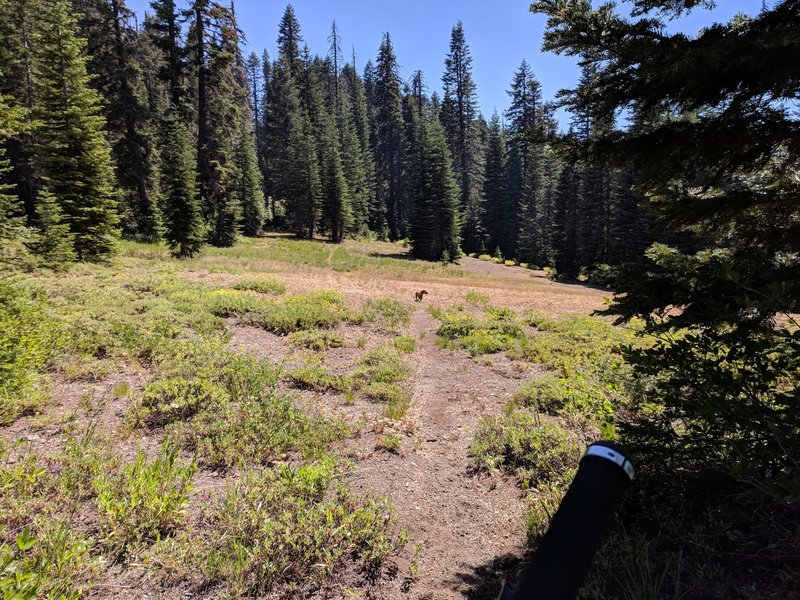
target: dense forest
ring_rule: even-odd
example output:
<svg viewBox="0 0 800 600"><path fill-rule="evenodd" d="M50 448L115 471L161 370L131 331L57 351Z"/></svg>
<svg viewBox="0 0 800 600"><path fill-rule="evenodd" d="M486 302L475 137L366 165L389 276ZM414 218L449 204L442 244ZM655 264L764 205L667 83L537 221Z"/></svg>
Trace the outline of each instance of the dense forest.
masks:
<svg viewBox="0 0 800 600"><path fill-rule="evenodd" d="M409 241L416 257L452 261L462 253L486 253L539 266L553 266L562 276L575 277L580 270L639 259L652 238L650 217L628 171L586 161L587 141L614 128L614 119L599 118L588 108L574 108L568 134L559 134L552 102L545 101L532 66L524 60L510 79L508 110L487 120L479 113L469 45L460 21L453 26L448 55L443 58L442 95L427 93L426 76L419 71L403 82L389 32L385 33L376 58L362 65L343 52L336 24L332 23L327 56L311 56L292 7L288 5L278 28L278 56L243 55L234 6L205 0L178 7L173 1L154 1L141 26L123 1L87 0L58 2L22 0L2 2L0 91L3 95L3 214L9 219L2 235L17 238L44 263L98 259L112 252L116 235L137 240L165 240L178 256L191 256L205 244L231 246L238 235L257 236L266 228L290 231L309 239L323 234L335 242L356 237ZM584 84L596 76L588 64L581 75Z"/></svg>

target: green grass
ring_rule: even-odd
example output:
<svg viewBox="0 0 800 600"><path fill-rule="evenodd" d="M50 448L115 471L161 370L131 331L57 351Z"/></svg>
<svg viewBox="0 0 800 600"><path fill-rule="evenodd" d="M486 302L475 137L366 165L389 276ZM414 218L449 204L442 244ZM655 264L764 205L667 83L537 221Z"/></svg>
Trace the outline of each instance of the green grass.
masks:
<svg viewBox="0 0 800 600"><path fill-rule="evenodd" d="M284 376L287 382L295 388L310 390L322 393L335 392L352 396L357 395L368 400L385 404L384 416L396 420L404 416L410 404L411 396L403 384L410 374L410 368L403 359L399 350L387 347L381 347L365 353L359 357L353 370L344 374L331 374L322 367L317 365L298 367L287 372Z"/></svg>
<svg viewBox="0 0 800 600"><path fill-rule="evenodd" d="M416 348L416 339L411 336L399 336L392 339L392 344L394 348L403 353L410 354L414 352Z"/></svg>
<svg viewBox="0 0 800 600"><path fill-rule="evenodd" d="M488 305L490 300L488 295L473 290L469 290L471 291L466 292L464 299L466 303L477 306L484 306Z"/></svg>

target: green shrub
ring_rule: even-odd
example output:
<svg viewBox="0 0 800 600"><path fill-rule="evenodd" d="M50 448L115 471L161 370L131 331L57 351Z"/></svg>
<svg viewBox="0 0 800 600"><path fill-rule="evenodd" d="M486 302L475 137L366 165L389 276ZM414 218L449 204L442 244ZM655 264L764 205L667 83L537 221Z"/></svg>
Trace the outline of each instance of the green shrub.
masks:
<svg viewBox="0 0 800 600"><path fill-rule="evenodd" d="M203 531L192 532L161 545L159 555L168 563L174 563L184 577L199 573L206 582L224 582L227 592L236 597L266 597L277 591L297 597L319 587L344 569L375 573L400 544L391 534L394 521L391 510L383 500L356 497L343 485L334 485L337 472L334 460L326 458L316 463L297 467L286 465L263 471L247 471L237 483L230 484L224 498L205 511ZM176 563L175 556L182 556L182 563Z"/></svg>
<svg viewBox="0 0 800 600"><path fill-rule="evenodd" d="M143 421L150 425L164 425L174 421L187 419L213 404L222 404L229 401L229 396L223 388L205 379L187 379L180 378L155 381L148 384L143 393L138 409L134 411L136 421Z"/></svg>
<svg viewBox="0 0 800 600"><path fill-rule="evenodd" d="M286 377L289 382L293 387L312 390L319 392L335 391L343 393L351 389L351 383L348 377L339 375L330 375L323 368L317 367L300 367L287 372Z"/></svg>
<svg viewBox="0 0 800 600"><path fill-rule="evenodd" d="M516 473L524 488L536 484L570 481L579 460L581 449L570 432L557 423L544 421L529 412L516 410L499 417L488 417L483 420L475 434L471 447L471 451L478 467L487 469L502 468Z"/></svg>
<svg viewBox="0 0 800 600"><path fill-rule="evenodd" d="M513 260L506 260L502 263L506 266L515 266L518 264Z"/></svg>
<svg viewBox="0 0 800 600"><path fill-rule="evenodd" d="M439 315L441 322L436 334L445 341L440 345L444 347L462 347L468 350L473 357L481 354L497 352L508 349L515 345L516 340L523 337L523 331L516 319L516 315L508 309L488 307L482 318L450 312L444 312ZM455 345L451 344L447 340L456 341Z"/></svg>
<svg viewBox="0 0 800 600"><path fill-rule="evenodd" d="M437 335L449 339L456 339L468 335L479 326L476 321L472 316L459 314L445 313L441 315L441 322L437 330Z"/></svg>
<svg viewBox="0 0 800 600"><path fill-rule="evenodd" d="M538 412L554 415L559 413L568 403L567 384L565 379L553 373L547 373L540 377L522 385L514 392L513 401L520 405L532 408Z"/></svg>
<svg viewBox="0 0 800 600"><path fill-rule="evenodd" d="M261 306L262 300L256 292L249 291L229 290L217 290L208 294L206 304L207 310L216 316L223 317L230 317L234 316L241 317L247 313L255 311Z"/></svg>
<svg viewBox="0 0 800 600"><path fill-rule="evenodd" d="M488 261L493 261L494 259L491 255L485 254L480 254L478 257L479 260Z"/></svg>
<svg viewBox="0 0 800 600"><path fill-rule="evenodd" d="M488 295L472 290L465 293L465 301L469 304L480 306L484 306L488 304L490 300Z"/></svg>
<svg viewBox="0 0 800 600"><path fill-rule="evenodd" d="M31 412L48 398L42 386L42 373L59 352L60 338L56 325L45 311L44 298L39 294L32 294L12 285L9 281L0 279L0 426L8 425L21 416Z"/></svg>
<svg viewBox="0 0 800 600"><path fill-rule="evenodd" d="M295 331L322 328L328 329L351 317L344 304L343 298L338 292L330 290L322 290L304 294L289 296L285 300L265 302L250 314L246 315L245 320L253 324L281 335L286 335Z"/></svg>
<svg viewBox="0 0 800 600"><path fill-rule="evenodd" d="M178 450L165 442L160 454L153 462L147 462L144 452L139 451L132 464L126 465L118 475L103 474L95 479L98 507L101 519L101 531L110 550L116 553L125 553L140 543L151 541L172 533L184 520L186 507L192 487L191 480L196 470L195 463L186 465L178 462Z"/></svg>
<svg viewBox="0 0 800 600"><path fill-rule="evenodd" d="M99 570L99 561L90 555L91 542L83 536L70 532L66 524L56 521L37 520L36 528L26 527L8 543L2 541L2 528L0 528L0 594L4 599L19 600L38 598L57 598L61 600L76 600L84 596L91 586L90 578Z"/></svg>
<svg viewBox="0 0 800 600"><path fill-rule="evenodd" d="M405 414L410 404L411 396L404 386L396 383L376 382L372 382L363 388L361 392L362 396L370 400L386 404L385 412L385 416L391 419L396 420L402 418Z"/></svg>
<svg viewBox="0 0 800 600"><path fill-rule="evenodd" d="M388 297L381 297L368 300L364 307L363 312L365 320L372 322L376 322L383 327L389 330L394 330L399 326L408 323L412 310L411 306Z"/></svg>
<svg viewBox="0 0 800 600"><path fill-rule="evenodd" d="M395 454L399 454L401 447L401 441L397 436L393 434L379 437L375 443L375 449Z"/></svg>
<svg viewBox="0 0 800 600"><path fill-rule="evenodd" d="M285 285L279 280L275 278L270 278L263 277L256 279L250 279L238 282L232 287L236 290L248 291L253 291L266 294L281 295L286 291Z"/></svg>
<svg viewBox="0 0 800 600"><path fill-rule="evenodd" d="M392 344L394 348L403 353L409 354L414 352L416 348L416 341L414 337L408 336L399 336L392 339Z"/></svg>
<svg viewBox="0 0 800 600"><path fill-rule="evenodd" d="M406 379L409 374L409 369L396 350L385 348L378 348L364 354L359 358L357 368L352 372L351 376L357 387L372 383L398 383Z"/></svg>
<svg viewBox="0 0 800 600"><path fill-rule="evenodd" d="M331 348L337 348L342 346L344 342L343 334L322 330L301 330L287 335L287 341L291 344L298 347L305 348L316 351L322 351Z"/></svg>

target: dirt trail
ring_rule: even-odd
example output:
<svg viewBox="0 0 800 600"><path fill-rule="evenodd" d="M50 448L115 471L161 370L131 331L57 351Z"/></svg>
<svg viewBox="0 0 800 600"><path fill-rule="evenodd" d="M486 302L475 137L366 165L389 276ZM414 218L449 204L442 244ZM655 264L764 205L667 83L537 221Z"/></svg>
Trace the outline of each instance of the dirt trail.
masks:
<svg viewBox="0 0 800 600"><path fill-rule="evenodd" d="M492 598L497 594L498 579L510 556L519 555L524 540L523 505L518 490L508 478L492 479L472 474L468 451L474 430L482 416L499 412L523 377L503 356L495 355L493 365L478 364L465 354L439 349L435 343L436 324L427 311L419 307L412 316L410 332L417 340L417 349L411 357L415 369L413 401L408 416L415 424L414 432L405 442L400 456L376 452L357 466L354 483L365 490L373 490L390 498L395 504L401 526L409 531L412 540L421 540L424 548L417 560L420 567L419 579L409 588L407 597L425 599L466 598ZM400 596L402 572L392 589L384 589L387 598Z"/></svg>

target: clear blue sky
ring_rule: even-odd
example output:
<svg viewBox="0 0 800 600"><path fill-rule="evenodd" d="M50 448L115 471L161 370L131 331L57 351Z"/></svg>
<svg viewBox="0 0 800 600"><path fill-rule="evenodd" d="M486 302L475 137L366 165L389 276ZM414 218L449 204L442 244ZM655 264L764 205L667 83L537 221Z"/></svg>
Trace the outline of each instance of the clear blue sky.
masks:
<svg viewBox="0 0 800 600"><path fill-rule="evenodd" d="M500 114L507 106L507 89L514 72L524 57L530 63L542 84L544 97L551 100L559 89L573 86L579 77L575 59L540 52L545 21L543 16L529 13L529 0L408 0L387 2L379 0L340 0L333 2L318 0L293 0L293 5L301 26L302 35L313 53L325 55L332 21L336 20L345 54L354 46L360 72L368 59L375 57L383 32L390 32L401 69L401 75L407 79L414 70L422 70L430 92L440 90L444 59L448 51L450 32L457 19L462 21L473 58L473 74L477 87L480 109L488 119L495 108ZM247 41L246 51L255 50L259 55L265 49L275 58L278 25L287 3L270 0L236 0L237 15ZM696 33L698 29L715 21L726 21L736 13L755 14L760 10L762 0L721 0L714 11L698 10L688 17L670 24L670 29ZM141 16L149 6L149 0L128 0L127 4Z"/></svg>

